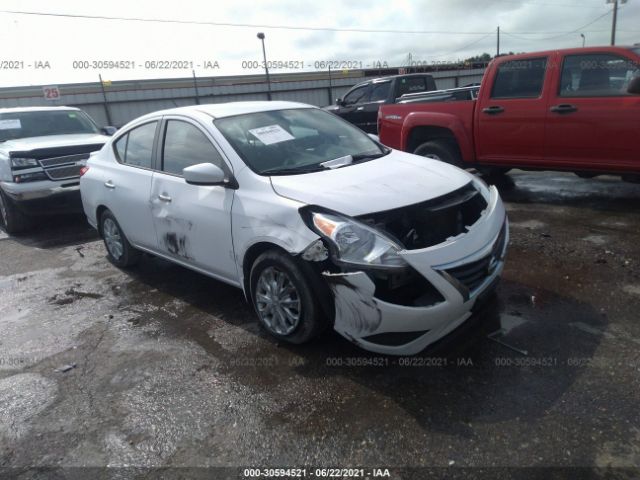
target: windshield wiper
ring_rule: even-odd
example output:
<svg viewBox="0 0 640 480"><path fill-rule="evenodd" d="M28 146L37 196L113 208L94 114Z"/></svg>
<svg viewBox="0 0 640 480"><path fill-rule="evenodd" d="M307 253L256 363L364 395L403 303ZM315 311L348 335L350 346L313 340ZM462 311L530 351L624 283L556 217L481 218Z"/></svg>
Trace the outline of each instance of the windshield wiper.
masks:
<svg viewBox="0 0 640 480"><path fill-rule="evenodd" d="M311 166L294 168L296 167L284 168L273 168L261 171L260 174L263 175L285 175L298 174L311 173L326 170L326 168L320 165L315 165Z"/></svg>
<svg viewBox="0 0 640 480"><path fill-rule="evenodd" d="M377 153L364 153L353 155L352 154L352 159L353 159L352 163L355 163L360 161L371 160L379 158L388 155L391 151L391 149L386 149L381 152Z"/></svg>

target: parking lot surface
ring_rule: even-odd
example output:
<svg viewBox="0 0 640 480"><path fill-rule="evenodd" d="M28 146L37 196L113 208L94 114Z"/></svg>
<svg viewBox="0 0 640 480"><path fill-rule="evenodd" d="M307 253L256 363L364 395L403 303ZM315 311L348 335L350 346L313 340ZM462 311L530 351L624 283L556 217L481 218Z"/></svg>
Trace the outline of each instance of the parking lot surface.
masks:
<svg viewBox="0 0 640 480"><path fill-rule="evenodd" d="M640 464L640 268L640 187L611 177L583 180L571 174L514 172L499 186L511 220L511 241L504 275L496 297L481 317L417 357L388 357L364 352L331 331L306 346L280 344L261 329L240 290L156 258L147 257L134 269L122 272L107 261L103 244L81 217L47 220L19 238L0 233L0 467L16 475L35 475L28 467L149 467L364 466L394 469L425 467L454 472L461 467L601 467L588 475L629 478Z"/></svg>

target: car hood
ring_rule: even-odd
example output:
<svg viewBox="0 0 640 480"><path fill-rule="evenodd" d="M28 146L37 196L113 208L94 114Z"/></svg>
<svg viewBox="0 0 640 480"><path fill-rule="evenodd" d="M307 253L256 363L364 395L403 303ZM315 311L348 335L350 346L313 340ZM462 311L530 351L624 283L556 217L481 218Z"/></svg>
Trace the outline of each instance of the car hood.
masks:
<svg viewBox="0 0 640 480"><path fill-rule="evenodd" d="M272 187L278 195L311 205L317 205L340 212L347 215L354 216L388 210L417 203L441 196L462 187L471 181L470 174L460 169L439 161L394 150L390 154L374 160L340 168L306 174L285 176L271 176Z"/></svg>
<svg viewBox="0 0 640 480"><path fill-rule="evenodd" d="M107 142L111 137L98 134L68 134L64 135L57 135L33 137L9 140L0 144L0 150L8 152L15 151L27 151L48 148L71 146L100 144L101 145Z"/></svg>

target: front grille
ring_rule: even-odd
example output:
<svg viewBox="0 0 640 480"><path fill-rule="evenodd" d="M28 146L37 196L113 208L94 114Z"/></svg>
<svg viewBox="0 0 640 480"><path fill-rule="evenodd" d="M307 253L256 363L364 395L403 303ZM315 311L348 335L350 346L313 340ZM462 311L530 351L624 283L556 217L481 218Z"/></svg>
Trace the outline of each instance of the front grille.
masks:
<svg viewBox="0 0 640 480"><path fill-rule="evenodd" d="M61 180L79 177L80 175L80 170L83 165L70 165L72 166L67 166L44 169L46 173L51 180Z"/></svg>
<svg viewBox="0 0 640 480"><path fill-rule="evenodd" d="M66 164L72 164L89 158L89 153L82 153L84 154L68 155L52 158L40 159L39 162L43 168L46 168L58 166Z"/></svg>
<svg viewBox="0 0 640 480"><path fill-rule="evenodd" d="M506 232L507 226L505 222L491 250L487 255L480 259L454 268L443 270L467 288L471 294L494 272L496 268L504 250L506 239Z"/></svg>
<svg viewBox="0 0 640 480"><path fill-rule="evenodd" d="M363 222L386 233L407 249L411 250L429 247L443 242L450 238L466 232L470 226L477 222L487 206L486 200L473 184L469 183L463 187L450 193L428 201L408 206L358 217Z"/></svg>

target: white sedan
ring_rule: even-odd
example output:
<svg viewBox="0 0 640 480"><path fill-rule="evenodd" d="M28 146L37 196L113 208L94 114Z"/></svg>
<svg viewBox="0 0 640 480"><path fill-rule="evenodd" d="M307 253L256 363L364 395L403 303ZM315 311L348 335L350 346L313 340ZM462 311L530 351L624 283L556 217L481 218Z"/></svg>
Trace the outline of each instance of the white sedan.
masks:
<svg viewBox="0 0 640 480"><path fill-rule="evenodd" d="M337 116L308 105L276 101L200 105L155 112L130 122L105 144L101 151L90 158L81 180L82 202L89 221L103 237L110 261L120 267L132 266L145 251L241 288L253 305L261 324L275 337L295 344L308 341L329 326L362 348L376 352L401 355L416 354L466 321L495 287L503 266L509 236L505 210L495 187L488 188L479 178L445 163L389 149Z"/></svg>

